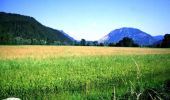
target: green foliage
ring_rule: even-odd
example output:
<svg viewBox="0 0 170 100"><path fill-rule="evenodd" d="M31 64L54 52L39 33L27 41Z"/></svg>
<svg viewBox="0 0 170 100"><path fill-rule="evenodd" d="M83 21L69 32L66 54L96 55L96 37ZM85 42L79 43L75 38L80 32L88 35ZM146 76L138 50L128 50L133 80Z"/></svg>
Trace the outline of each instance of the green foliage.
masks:
<svg viewBox="0 0 170 100"><path fill-rule="evenodd" d="M67 37L61 32L57 30L47 27L43 25L38 22L33 18L32 17L15 14L12 14L0 12L0 44L48 44L54 43L54 41L59 41L62 43L66 42L67 44L71 44L72 42L72 40ZM19 38L21 39L17 40L15 40ZM30 39L31 39L31 43L30 43Z"/></svg>
<svg viewBox="0 0 170 100"><path fill-rule="evenodd" d="M98 46L104 46L104 43L99 43Z"/></svg>
<svg viewBox="0 0 170 100"><path fill-rule="evenodd" d="M86 46L86 40L85 39L81 39L80 44L82 46Z"/></svg>
<svg viewBox="0 0 170 100"><path fill-rule="evenodd" d="M127 47L138 47L138 45L134 43L133 39L126 37L125 37L117 43L116 46Z"/></svg>
<svg viewBox="0 0 170 100"><path fill-rule="evenodd" d="M99 56L63 57L55 58L51 57L42 59L29 58L9 59L0 59L0 98L2 99L8 97L18 97L22 99L34 99L38 100L47 99L107 99L109 100L112 96L113 91L115 97L120 100L122 97L129 98L133 98L133 94L137 93L145 93L146 89L154 87L161 87L163 81L170 79L170 65L169 58L170 60L170 55L163 55L144 55L108 56Z"/></svg>
<svg viewBox="0 0 170 100"><path fill-rule="evenodd" d="M93 41L93 45L96 46L98 45L98 41Z"/></svg>
<svg viewBox="0 0 170 100"><path fill-rule="evenodd" d="M59 41L54 41L53 45L60 45L63 44Z"/></svg>
<svg viewBox="0 0 170 100"><path fill-rule="evenodd" d="M110 47L115 46L117 45L113 43L109 43L108 46L112 46Z"/></svg>
<svg viewBox="0 0 170 100"><path fill-rule="evenodd" d="M166 48L170 48L170 34L165 34L164 38L161 44L161 47Z"/></svg>

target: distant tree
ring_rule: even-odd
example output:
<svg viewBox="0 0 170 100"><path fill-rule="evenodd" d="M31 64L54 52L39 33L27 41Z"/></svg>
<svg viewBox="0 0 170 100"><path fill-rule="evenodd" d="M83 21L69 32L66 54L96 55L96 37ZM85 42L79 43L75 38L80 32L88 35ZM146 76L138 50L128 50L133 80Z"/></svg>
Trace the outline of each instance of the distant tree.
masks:
<svg viewBox="0 0 170 100"><path fill-rule="evenodd" d="M85 39L81 39L81 40L80 42L81 46L85 46L86 44L86 40Z"/></svg>
<svg viewBox="0 0 170 100"><path fill-rule="evenodd" d="M134 42L133 47L139 47L139 45L135 43Z"/></svg>
<svg viewBox="0 0 170 100"><path fill-rule="evenodd" d="M117 45L113 43L109 43L108 46L112 46L110 47L115 46Z"/></svg>
<svg viewBox="0 0 170 100"><path fill-rule="evenodd" d="M0 44L12 44L12 38L13 38L12 34L8 33L3 33L5 34L0 33Z"/></svg>
<svg viewBox="0 0 170 100"><path fill-rule="evenodd" d="M75 40L73 43L73 45L78 46L80 45L80 42L79 42Z"/></svg>
<svg viewBox="0 0 170 100"><path fill-rule="evenodd" d="M93 41L93 45L96 46L98 45L98 41Z"/></svg>
<svg viewBox="0 0 170 100"><path fill-rule="evenodd" d="M126 37L125 37L117 43L116 46L127 47L137 47L138 45L134 43L133 39Z"/></svg>
<svg viewBox="0 0 170 100"><path fill-rule="evenodd" d="M61 45L61 42L59 41L53 41L55 42L51 45Z"/></svg>
<svg viewBox="0 0 170 100"><path fill-rule="evenodd" d="M86 42L88 43L85 45L90 46L91 45L90 42Z"/></svg>
<svg viewBox="0 0 170 100"><path fill-rule="evenodd" d="M161 44L161 47L166 48L170 48L170 34L165 34L164 38Z"/></svg>
<svg viewBox="0 0 170 100"><path fill-rule="evenodd" d="M41 45L46 45L47 42L45 40L41 40L39 41ZM59 40L59 42L60 42L60 41Z"/></svg>
<svg viewBox="0 0 170 100"><path fill-rule="evenodd" d="M23 37L22 42L23 40L23 44L30 45L31 43L31 39L24 39Z"/></svg>
<svg viewBox="0 0 170 100"><path fill-rule="evenodd" d="M32 43L30 44L37 45L41 43L36 39L32 39Z"/></svg>
<svg viewBox="0 0 170 100"><path fill-rule="evenodd" d="M24 43L24 39L21 37L17 37L15 38L14 39L14 44L23 44Z"/></svg>
<svg viewBox="0 0 170 100"><path fill-rule="evenodd" d="M99 43L99 46L104 46L104 43Z"/></svg>

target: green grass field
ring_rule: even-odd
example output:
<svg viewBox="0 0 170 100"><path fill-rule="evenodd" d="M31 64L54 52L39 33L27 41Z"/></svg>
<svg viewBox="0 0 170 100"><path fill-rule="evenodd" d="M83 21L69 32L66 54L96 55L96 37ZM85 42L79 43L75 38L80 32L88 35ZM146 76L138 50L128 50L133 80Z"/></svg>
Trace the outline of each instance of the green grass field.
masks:
<svg viewBox="0 0 170 100"><path fill-rule="evenodd" d="M98 47L69 47L27 46L1 46L0 49L0 99L4 99L8 97L17 97L23 100L83 100L81 99L90 100L96 100L125 99L144 99L149 98L164 99L169 98L170 93L165 91L169 88L166 84L170 79L170 49L160 49L138 48L120 48Z"/></svg>

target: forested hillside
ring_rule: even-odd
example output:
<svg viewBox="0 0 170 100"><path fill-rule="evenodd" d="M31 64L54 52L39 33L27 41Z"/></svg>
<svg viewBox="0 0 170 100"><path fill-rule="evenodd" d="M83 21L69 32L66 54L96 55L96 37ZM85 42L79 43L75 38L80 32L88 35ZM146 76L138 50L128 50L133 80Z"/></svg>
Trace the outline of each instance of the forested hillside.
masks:
<svg viewBox="0 0 170 100"><path fill-rule="evenodd" d="M71 44L73 41L66 35L61 32L61 31L50 28L43 25L37 21L33 17L25 16L17 14L13 14L9 13L0 12L0 44L57 44L55 43L62 44Z"/></svg>

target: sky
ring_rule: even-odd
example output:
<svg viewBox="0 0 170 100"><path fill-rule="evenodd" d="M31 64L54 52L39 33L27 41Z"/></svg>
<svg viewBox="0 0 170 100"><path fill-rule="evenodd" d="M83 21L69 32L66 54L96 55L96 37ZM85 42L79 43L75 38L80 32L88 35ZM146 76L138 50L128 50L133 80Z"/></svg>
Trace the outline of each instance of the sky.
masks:
<svg viewBox="0 0 170 100"><path fill-rule="evenodd" d="M74 38L78 40L83 38L87 40L97 40L109 33L111 31L123 27L130 27L137 28L154 36L157 35L163 35L170 32L170 0L0 0L0 12L16 13L19 14L31 16L37 20L44 25L55 29L62 30Z"/></svg>

